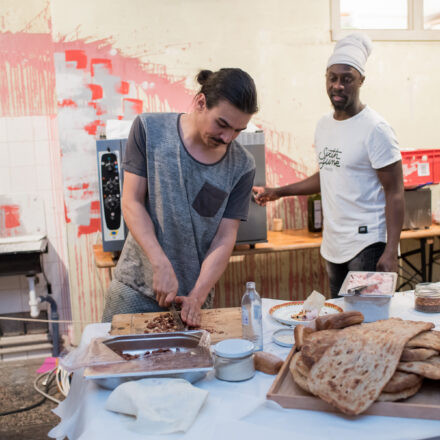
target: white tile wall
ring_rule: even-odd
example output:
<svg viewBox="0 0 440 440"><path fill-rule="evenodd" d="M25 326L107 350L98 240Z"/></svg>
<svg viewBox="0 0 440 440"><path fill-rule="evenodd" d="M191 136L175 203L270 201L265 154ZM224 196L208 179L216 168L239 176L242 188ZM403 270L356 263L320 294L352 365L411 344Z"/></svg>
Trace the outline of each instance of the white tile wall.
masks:
<svg viewBox="0 0 440 440"><path fill-rule="evenodd" d="M64 268L59 256L66 258L65 253L66 246L64 242L65 235L62 178L54 173L58 173L58 165L51 162L58 159L57 152L52 150L58 148L58 139L53 139L52 127L54 123L49 116L30 116L15 118L0 118L0 195L6 195L11 201L24 195L35 195L44 201L47 237L50 243L50 253L43 255L43 263L45 272L52 286L54 298L57 302L59 309L65 311L62 303L68 303L65 298L61 302L61 292L64 280L62 275ZM28 283L25 276L13 276L9 277L0 277L0 314L29 311ZM40 283L36 285L37 295L47 295L45 280L40 274ZM20 359L27 358L28 353L2 356L4 360ZM33 353L28 356L39 355L45 357L45 353ZM53 188L54 182L59 182L60 187ZM46 310L47 304L41 306L41 310Z"/></svg>
<svg viewBox="0 0 440 440"><path fill-rule="evenodd" d="M0 167L0 194L8 194L11 192L10 181L10 171L9 167Z"/></svg>
<svg viewBox="0 0 440 440"><path fill-rule="evenodd" d="M4 290L0 291L0 313L4 314L11 313L15 313L25 311L23 310L22 291L19 287L18 289Z"/></svg>
<svg viewBox="0 0 440 440"><path fill-rule="evenodd" d="M31 192L35 192L36 186L35 184L36 180L36 171L34 166L22 166L18 167L11 167L11 176L10 187L12 191L11 196L14 194L27 194L31 191Z"/></svg>
<svg viewBox="0 0 440 440"><path fill-rule="evenodd" d="M26 141L12 142L10 141L8 142L9 146L9 150L10 164L11 168L23 167L28 166L34 166L35 164L34 144L31 139Z"/></svg>

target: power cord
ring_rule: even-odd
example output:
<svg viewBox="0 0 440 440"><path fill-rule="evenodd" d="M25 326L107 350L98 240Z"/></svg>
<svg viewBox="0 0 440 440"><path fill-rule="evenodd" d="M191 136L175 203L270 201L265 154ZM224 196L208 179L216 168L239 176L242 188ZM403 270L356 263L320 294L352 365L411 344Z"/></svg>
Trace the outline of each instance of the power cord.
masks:
<svg viewBox="0 0 440 440"><path fill-rule="evenodd" d="M27 411L35 408L43 404L47 398L57 403L61 402L48 394L50 387L55 379L55 373L56 367L48 372L43 373L37 376L37 377L34 381L34 389L39 393L43 395L42 399L31 405L24 407L0 413L0 417ZM46 378L43 382L43 386L45 386L45 392L44 392L38 388L38 383L42 378Z"/></svg>

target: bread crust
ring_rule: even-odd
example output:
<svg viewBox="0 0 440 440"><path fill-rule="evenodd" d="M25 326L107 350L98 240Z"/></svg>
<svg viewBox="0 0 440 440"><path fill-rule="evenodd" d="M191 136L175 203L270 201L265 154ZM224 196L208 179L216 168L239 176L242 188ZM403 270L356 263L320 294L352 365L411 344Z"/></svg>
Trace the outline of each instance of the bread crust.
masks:
<svg viewBox="0 0 440 440"><path fill-rule="evenodd" d="M358 311L349 311L351 312L346 312L320 316L316 320L316 330L339 329L345 328L354 325L360 324L364 321L364 317L362 313Z"/></svg>
<svg viewBox="0 0 440 440"><path fill-rule="evenodd" d="M281 368L283 364L283 360L277 356L273 354L265 352L261 351L254 353L254 365L255 369L262 372L270 375L274 375L278 373Z"/></svg>

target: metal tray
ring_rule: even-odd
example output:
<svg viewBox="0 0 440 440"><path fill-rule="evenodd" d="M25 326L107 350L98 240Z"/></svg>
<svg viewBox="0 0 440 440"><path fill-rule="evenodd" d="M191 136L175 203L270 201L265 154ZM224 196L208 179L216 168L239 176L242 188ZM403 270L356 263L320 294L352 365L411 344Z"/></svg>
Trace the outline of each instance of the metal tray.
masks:
<svg viewBox="0 0 440 440"><path fill-rule="evenodd" d="M172 377L185 379L192 383L204 377L209 371L213 370L213 361L210 349L210 340L209 333L203 330L186 331L170 333L120 336L103 341L103 344L118 354L141 356L137 359L102 365L87 367L84 372L84 377L89 380L93 380L98 384L108 389L113 389L123 382L149 377ZM157 353L158 349L169 349L163 353ZM142 357L147 351L154 352L146 357Z"/></svg>

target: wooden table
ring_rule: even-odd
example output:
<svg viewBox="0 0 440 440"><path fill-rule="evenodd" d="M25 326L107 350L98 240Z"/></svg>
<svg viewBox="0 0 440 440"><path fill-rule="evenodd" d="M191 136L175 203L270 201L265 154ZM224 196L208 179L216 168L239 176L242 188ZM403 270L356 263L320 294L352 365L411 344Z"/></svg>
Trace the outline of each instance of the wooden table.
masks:
<svg viewBox="0 0 440 440"><path fill-rule="evenodd" d="M322 241L322 233L311 233L306 229L298 229L296 230L285 230L280 232L268 231L268 241L265 243L258 243L252 246L246 245L237 245L234 249L232 256L243 255L247 255L276 252L290 251L304 249L319 248ZM419 248L404 253L399 256L401 262L405 262L414 272L405 282L399 286L399 290L406 285L410 285L415 276L419 276L424 281L430 281L432 277L433 249L433 239L440 235L440 225L432 225L429 228L417 230L406 230L401 232L401 240L412 239L419 240L420 244ZM99 268L108 268L110 269L116 265L117 260L111 252L103 252L101 244L94 244L93 249L96 266ZM420 255L420 269L414 266L407 258L413 255ZM429 260L426 264L426 245L428 241L429 247Z"/></svg>

